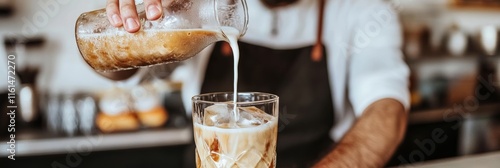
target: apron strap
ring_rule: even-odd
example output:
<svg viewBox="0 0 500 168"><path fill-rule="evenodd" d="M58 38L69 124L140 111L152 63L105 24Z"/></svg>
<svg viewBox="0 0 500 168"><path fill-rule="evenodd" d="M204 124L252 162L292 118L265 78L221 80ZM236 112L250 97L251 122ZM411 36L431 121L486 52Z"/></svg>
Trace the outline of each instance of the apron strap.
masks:
<svg viewBox="0 0 500 168"><path fill-rule="evenodd" d="M327 0L318 0L320 1L319 4L318 22L317 33L316 42L312 50L311 55L311 59L316 62L318 62L322 60L323 54L322 40L323 28L324 15L325 1Z"/></svg>
<svg viewBox="0 0 500 168"><path fill-rule="evenodd" d="M324 54L323 51L322 40L323 32L324 12L326 0L319 0L319 2L318 9L319 7L318 16L318 21L317 32L316 41L312 49L311 54L311 60L315 62L317 62L321 61ZM225 56L230 56L232 53L231 49L228 43L224 43L222 46L222 54Z"/></svg>

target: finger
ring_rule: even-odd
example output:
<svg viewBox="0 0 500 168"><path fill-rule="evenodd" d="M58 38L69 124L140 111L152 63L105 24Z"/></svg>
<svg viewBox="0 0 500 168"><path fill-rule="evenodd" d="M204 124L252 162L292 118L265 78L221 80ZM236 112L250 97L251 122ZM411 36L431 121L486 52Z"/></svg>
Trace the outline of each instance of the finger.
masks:
<svg viewBox="0 0 500 168"><path fill-rule="evenodd" d="M120 12L123 24L126 31L131 32L131 33L136 32L140 29L140 25L136 8L134 0L120 0L119 4L120 6Z"/></svg>
<svg viewBox="0 0 500 168"><path fill-rule="evenodd" d="M162 13L161 2L161 0L144 0L145 7L147 19L151 20L155 20L161 17Z"/></svg>
<svg viewBox="0 0 500 168"><path fill-rule="evenodd" d="M107 0L106 12L107 14L108 19L113 26L117 27L122 26L122 21L120 17L119 4L118 0Z"/></svg>

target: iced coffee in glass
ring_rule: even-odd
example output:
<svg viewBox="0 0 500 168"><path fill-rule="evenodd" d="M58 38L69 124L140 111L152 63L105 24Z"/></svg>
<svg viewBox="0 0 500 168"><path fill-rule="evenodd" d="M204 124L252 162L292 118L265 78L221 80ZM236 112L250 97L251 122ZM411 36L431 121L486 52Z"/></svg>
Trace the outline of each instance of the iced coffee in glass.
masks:
<svg viewBox="0 0 500 168"><path fill-rule="evenodd" d="M194 138L196 146L196 162L197 168L274 168L276 164L276 148L278 124L278 96L265 93L237 93L237 101L235 105L232 93L208 93L192 97L193 105L193 116Z"/></svg>

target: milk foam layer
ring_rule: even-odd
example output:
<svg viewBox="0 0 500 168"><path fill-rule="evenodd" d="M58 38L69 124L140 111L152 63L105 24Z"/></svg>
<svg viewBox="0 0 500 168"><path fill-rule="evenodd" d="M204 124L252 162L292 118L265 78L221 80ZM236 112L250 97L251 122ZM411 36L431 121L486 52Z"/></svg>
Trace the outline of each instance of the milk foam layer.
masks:
<svg viewBox="0 0 500 168"><path fill-rule="evenodd" d="M202 123L206 126L212 126L222 128L240 128L253 127L265 124L273 119L274 117L270 115L255 107L238 107L239 118L234 121L230 119L235 116L231 116L234 114L230 112L233 111L233 106L230 104L215 104L204 109L204 113Z"/></svg>

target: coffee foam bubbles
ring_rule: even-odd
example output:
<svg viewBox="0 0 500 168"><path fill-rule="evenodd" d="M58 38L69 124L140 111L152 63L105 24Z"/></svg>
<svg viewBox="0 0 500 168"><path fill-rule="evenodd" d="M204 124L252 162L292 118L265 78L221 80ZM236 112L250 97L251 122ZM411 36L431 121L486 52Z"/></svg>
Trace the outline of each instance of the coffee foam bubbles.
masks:
<svg viewBox="0 0 500 168"><path fill-rule="evenodd" d="M86 62L93 68L98 71L112 71L129 69L138 67L149 66L186 60L194 55L210 44L221 39L220 31L196 29L185 29L181 30L150 30L140 31L136 33L131 33L119 31L111 33L89 34L77 34L77 42L81 53Z"/></svg>

